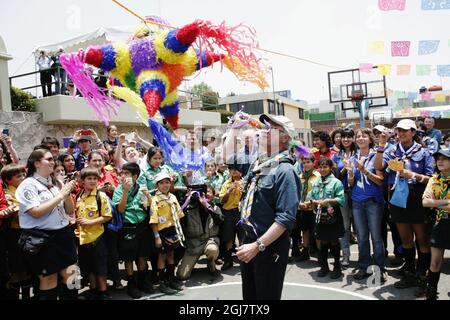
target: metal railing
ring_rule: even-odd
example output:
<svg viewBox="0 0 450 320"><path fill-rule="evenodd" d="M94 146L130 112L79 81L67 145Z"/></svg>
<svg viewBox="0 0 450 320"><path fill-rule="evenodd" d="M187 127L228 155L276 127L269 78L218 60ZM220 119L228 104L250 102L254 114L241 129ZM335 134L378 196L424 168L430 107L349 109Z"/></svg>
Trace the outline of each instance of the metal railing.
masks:
<svg viewBox="0 0 450 320"><path fill-rule="evenodd" d="M55 76L57 73L61 77L61 71L64 70L62 67L54 67L49 69L43 70L39 70L9 77L9 83L11 88L13 85L13 80L27 77L39 74L43 71L51 72L51 76L54 81L48 83L42 84L38 84L30 86L22 87L18 88L21 90L27 90L40 88L43 86L51 85L52 89L51 95L55 95L59 94L62 95L66 95L65 93L61 93L62 88L66 87L66 90L73 84L68 78L66 74L64 82L62 78L58 82ZM108 79L108 76L96 73L92 73L92 78L94 79L98 77ZM33 81L35 83L39 80L35 78ZM33 98L38 98L37 95L33 95ZM55 90L53 90L53 86L55 86ZM56 87L59 86L59 88Z"/></svg>

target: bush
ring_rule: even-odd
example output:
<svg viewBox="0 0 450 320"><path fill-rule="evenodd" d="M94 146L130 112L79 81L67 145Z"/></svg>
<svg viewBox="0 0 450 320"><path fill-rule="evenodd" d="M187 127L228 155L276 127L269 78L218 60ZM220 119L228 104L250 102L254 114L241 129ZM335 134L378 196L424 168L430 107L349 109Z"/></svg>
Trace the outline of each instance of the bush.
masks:
<svg viewBox="0 0 450 320"><path fill-rule="evenodd" d="M221 109L214 109L206 110L204 109L203 111L213 112L217 112L220 113L221 117L221 124L228 123L228 117L230 117L234 115L234 113L227 110Z"/></svg>
<svg viewBox="0 0 450 320"><path fill-rule="evenodd" d="M15 87L11 87L11 96L12 110L14 111L18 111L35 112L36 108L36 101L31 94L19 89Z"/></svg>

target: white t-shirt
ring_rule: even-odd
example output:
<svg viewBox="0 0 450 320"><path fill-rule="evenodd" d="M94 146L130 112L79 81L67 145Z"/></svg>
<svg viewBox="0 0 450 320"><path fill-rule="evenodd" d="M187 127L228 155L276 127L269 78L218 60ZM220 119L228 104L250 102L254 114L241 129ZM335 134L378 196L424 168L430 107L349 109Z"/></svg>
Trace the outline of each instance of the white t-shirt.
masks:
<svg viewBox="0 0 450 320"><path fill-rule="evenodd" d="M66 215L63 203L60 204L50 212L39 218L35 218L28 213L29 210L42 204L54 198L60 191L58 187L54 186L50 190L43 184L34 178L33 177L29 177L20 184L16 191L16 198L19 203L19 223L21 228L26 229L56 230L66 227L69 223L68 216Z"/></svg>

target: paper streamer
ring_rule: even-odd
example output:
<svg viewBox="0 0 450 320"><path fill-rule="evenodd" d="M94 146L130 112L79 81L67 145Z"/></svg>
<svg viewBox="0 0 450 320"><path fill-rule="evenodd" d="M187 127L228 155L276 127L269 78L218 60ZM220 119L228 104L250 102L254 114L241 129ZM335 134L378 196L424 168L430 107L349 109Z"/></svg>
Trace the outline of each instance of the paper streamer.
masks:
<svg viewBox="0 0 450 320"><path fill-rule="evenodd" d="M430 101L432 97L432 96L431 92L425 92L421 94L421 100L426 101Z"/></svg>
<svg viewBox="0 0 450 320"><path fill-rule="evenodd" d="M395 91L395 96L398 100L399 99L407 98L408 95L407 94L405 91Z"/></svg>
<svg viewBox="0 0 450 320"><path fill-rule="evenodd" d="M450 77L450 65L437 65L437 75L441 77Z"/></svg>
<svg viewBox="0 0 450 320"><path fill-rule="evenodd" d="M416 75L419 76L429 76L431 72L431 65L416 65Z"/></svg>
<svg viewBox="0 0 450 320"><path fill-rule="evenodd" d="M394 10L403 11L405 8L406 0L379 0L378 2L379 8L380 10L385 11L389 11Z"/></svg>
<svg viewBox="0 0 450 320"><path fill-rule="evenodd" d="M384 41L373 41L368 44L368 48L369 52L376 54L383 54L385 49L385 46Z"/></svg>
<svg viewBox="0 0 450 320"><path fill-rule="evenodd" d="M393 57L398 56L404 57L409 56L410 43L412 42L408 41L392 41L391 44L391 54Z"/></svg>
<svg viewBox="0 0 450 320"><path fill-rule="evenodd" d="M442 93L439 93L435 95L435 101L438 102L446 102L446 95Z"/></svg>
<svg viewBox="0 0 450 320"><path fill-rule="evenodd" d="M390 75L392 67L392 65L390 64L380 64L382 65L378 65L378 73L379 75L384 76Z"/></svg>
<svg viewBox="0 0 450 320"><path fill-rule="evenodd" d="M361 63L359 68L360 72L369 73L371 73L373 70L373 64L369 63Z"/></svg>
<svg viewBox="0 0 450 320"><path fill-rule="evenodd" d="M411 67L411 65L397 65L397 75L402 76L410 75Z"/></svg>
<svg viewBox="0 0 450 320"><path fill-rule="evenodd" d="M421 40L423 41L419 41L418 54L421 55L428 55L437 52L440 42L440 40Z"/></svg>
<svg viewBox="0 0 450 320"><path fill-rule="evenodd" d="M408 92L408 98L411 102L415 101L418 97L418 93L416 92Z"/></svg>
<svg viewBox="0 0 450 320"><path fill-rule="evenodd" d="M450 9L450 1L448 0L422 0L421 6L422 10L446 10Z"/></svg>

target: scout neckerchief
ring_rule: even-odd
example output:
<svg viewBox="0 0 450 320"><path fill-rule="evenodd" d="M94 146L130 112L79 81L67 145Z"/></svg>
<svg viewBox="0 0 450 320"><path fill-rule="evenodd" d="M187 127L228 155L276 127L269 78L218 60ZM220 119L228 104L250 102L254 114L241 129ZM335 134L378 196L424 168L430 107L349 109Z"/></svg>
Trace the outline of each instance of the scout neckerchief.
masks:
<svg viewBox="0 0 450 320"><path fill-rule="evenodd" d="M439 183L439 200L446 200L447 195L450 190L450 176L445 177L441 174L439 174L437 178ZM443 216L448 216L448 212L444 211L446 210L440 209L438 207L437 211L436 220L436 224L439 223Z"/></svg>
<svg viewBox="0 0 450 320"><path fill-rule="evenodd" d="M306 172L304 172L302 176L303 176L304 182L302 187L301 202L305 202L307 194L308 194L308 184L311 177L314 177L314 168L310 173Z"/></svg>
<svg viewBox="0 0 450 320"><path fill-rule="evenodd" d="M240 205L241 215L241 219L238 223L244 223L252 227L254 233L257 236L256 230L249 220L251 213L252 205L254 200L254 196L259 178L268 172L274 165L278 163L284 158L290 157L287 150L279 154L270 158L263 156L255 162L253 167L249 175L248 179L251 179L250 185L247 192L244 197Z"/></svg>
<svg viewBox="0 0 450 320"><path fill-rule="evenodd" d="M360 172L360 179L357 184L364 192L365 186L365 184L369 185L370 183L368 177ZM373 157L375 154L373 151L373 149L369 149L369 151L364 161L363 166L367 170L369 170L368 165L370 161ZM356 157L357 161L361 159L361 153L359 149L356 154Z"/></svg>
<svg viewBox="0 0 450 320"><path fill-rule="evenodd" d="M185 239L180 222L178 218L178 208L176 204L177 201L175 196L173 194L165 195L161 192L157 190L156 195L157 197L162 200L169 204L176 231L177 234L181 244L184 248L184 243Z"/></svg>
<svg viewBox="0 0 450 320"><path fill-rule="evenodd" d="M59 190L53 185L53 182L51 177L45 178L41 176L36 173L34 173L33 178L34 179L42 185L47 188L48 191L55 197L59 194ZM64 204L64 200L57 205L57 207L58 211L61 218L64 219L69 220L69 218L65 211Z"/></svg>
<svg viewBox="0 0 450 320"><path fill-rule="evenodd" d="M399 148L402 153L402 157L398 160L404 161L405 165L405 169L406 169L406 165L409 161L413 155L420 151L423 147L421 145L414 141L413 140L413 144L406 152L401 144L402 143L398 143L394 152L394 155L396 155ZM399 180L400 180L400 172L397 172L396 175L394 184L391 190L394 190L397 185Z"/></svg>

